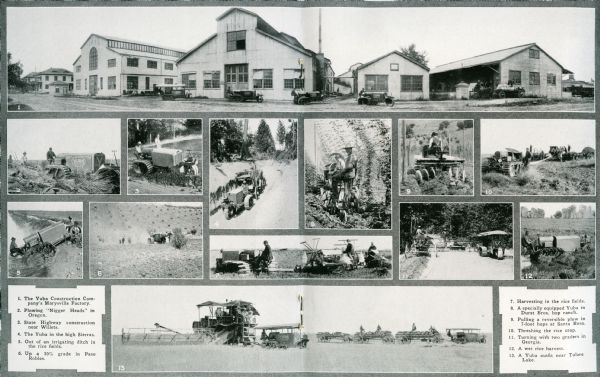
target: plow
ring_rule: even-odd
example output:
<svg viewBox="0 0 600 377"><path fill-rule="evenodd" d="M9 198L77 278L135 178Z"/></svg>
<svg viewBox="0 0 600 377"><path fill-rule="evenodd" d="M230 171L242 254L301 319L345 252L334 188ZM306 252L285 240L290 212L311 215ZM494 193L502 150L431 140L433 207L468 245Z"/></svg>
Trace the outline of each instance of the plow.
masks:
<svg viewBox="0 0 600 377"><path fill-rule="evenodd" d="M428 148L425 144L422 155L418 155L414 157L415 164L407 172L409 175L413 175L420 185L425 181L432 180L441 175L445 174L450 178L465 182L466 176L465 165L465 159L458 157L449 155L447 149L443 150L439 148Z"/></svg>

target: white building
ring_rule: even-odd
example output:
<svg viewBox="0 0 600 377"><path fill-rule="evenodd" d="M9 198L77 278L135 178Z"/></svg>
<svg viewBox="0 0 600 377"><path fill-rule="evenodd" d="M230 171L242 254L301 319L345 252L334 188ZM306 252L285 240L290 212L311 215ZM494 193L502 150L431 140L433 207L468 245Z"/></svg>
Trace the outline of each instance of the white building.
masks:
<svg viewBox="0 0 600 377"><path fill-rule="evenodd" d="M264 95L264 99L291 100L291 91L295 89L329 91L333 90L333 73L330 62L324 55L307 49L294 37L276 30L257 14L238 8L232 8L217 18L217 32L198 45L178 60L178 68L181 83L185 84L194 96L205 96L211 98L224 98L228 90L256 90Z"/></svg>
<svg viewBox="0 0 600 377"><path fill-rule="evenodd" d="M363 89L367 91L379 91L386 92L397 100L406 100L429 99L429 68L405 55L398 51L393 51L389 53L362 65L356 68L356 91L359 92Z"/></svg>
<svg viewBox="0 0 600 377"><path fill-rule="evenodd" d="M56 93L57 87L61 94L67 94L73 90L73 73L67 69L61 68L49 68L40 72L32 72L22 78L29 84L29 89L32 90L44 93Z"/></svg>
<svg viewBox="0 0 600 377"><path fill-rule="evenodd" d="M145 92L153 92L156 85L176 83L178 77L176 63L177 59L184 55L182 51L139 42L116 38L91 34L81 47L81 54L73 63L75 84L74 93L78 95L114 96L125 94L139 94Z"/></svg>

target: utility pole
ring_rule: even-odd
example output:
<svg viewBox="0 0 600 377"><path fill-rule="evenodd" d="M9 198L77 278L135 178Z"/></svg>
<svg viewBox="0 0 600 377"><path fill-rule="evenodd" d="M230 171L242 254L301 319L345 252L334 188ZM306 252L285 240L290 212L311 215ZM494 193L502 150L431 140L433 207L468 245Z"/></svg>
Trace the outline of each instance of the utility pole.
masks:
<svg viewBox="0 0 600 377"><path fill-rule="evenodd" d="M321 53L322 53L322 32L321 28L322 16L322 10L323 9L319 8L319 41L318 39L319 44L319 48L318 52Z"/></svg>

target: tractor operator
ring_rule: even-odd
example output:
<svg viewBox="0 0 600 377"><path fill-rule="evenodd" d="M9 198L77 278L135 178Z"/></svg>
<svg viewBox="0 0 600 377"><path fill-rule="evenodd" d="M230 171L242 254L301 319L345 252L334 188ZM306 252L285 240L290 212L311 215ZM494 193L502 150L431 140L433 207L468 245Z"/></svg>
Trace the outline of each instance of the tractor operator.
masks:
<svg viewBox="0 0 600 377"><path fill-rule="evenodd" d="M442 141L437 132L433 131L431 137L429 141L428 151L428 155L429 154L437 155L442 149Z"/></svg>
<svg viewBox="0 0 600 377"><path fill-rule="evenodd" d="M10 251L10 255L12 256L23 255L23 250L17 246L15 237L11 237Z"/></svg>
<svg viewBox="0 0 600 377"><path fill-rule="evenodd" d="M356 260L356 255L354 247L350 239L347 239L347 244L345 249L343 253L347 255L353 262Z"/></svg>
<svg viewBox="0 0 600 377"><path fill-rule="evenodd" d="M137 159L141 159L143 158L142 153L142 145L141 141L138 141L135 147L135 149L134 154Z"/></svg>
<svg viewBox="0 0 600 377"><path fill-rule="evenodd" d="M47 152L46 157L49 165L50 163L50 165L54 164L54 163L56 156L55 152L53 150L51 146Z"/></svg>
<svg viewBox="0 0 600 377"><path fill-rule="evenodd" d="M265 247L264 248L260 256L259 266L261 270L268 273L268 269L270 264L272 263L273 257L271 248L267 240L266 239L263 243Z"/></svg>

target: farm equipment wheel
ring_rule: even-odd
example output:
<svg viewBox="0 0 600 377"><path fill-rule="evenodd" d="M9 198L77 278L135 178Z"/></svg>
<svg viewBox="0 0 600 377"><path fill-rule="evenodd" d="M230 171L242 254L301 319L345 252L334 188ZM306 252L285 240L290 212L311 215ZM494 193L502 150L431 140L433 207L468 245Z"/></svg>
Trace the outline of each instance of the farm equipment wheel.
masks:
<svg viewBox="0 0 600 377"><path fill-rule="evenodd" d="M68 174L68 169L66 166L60 165L58 166L54 166L49 168L48 173L48 175L52 176L52 178L56 179L60 179L65 178Z"/></svg>
<svg viewBox="0 0 600 377"><path fill-rule="evenodd" d="M298 104L301 105L305 105L307 103L307 99L303 97L300 97L298 100Z"/></svg>
<svg viewBox="0 0 600 377"><path fill-rule="evenodd" d="M263 102L263 98L264 97L260 96L256 98L257 103L261 103Z"/></svg>
<svg viewBox="0 0 600 377"><path fill-rule="evenodd" d="M434 179L436 177L436 173L434 168L432 167L431 167L427 168L427 169L430 179Z"/></svg>
<svg viewBox="0 0 600 377"><path fill-rule="evenodd" d="M358 100L358 104L361 105L367 105L368 103L366 99L360 98Z"/></svg>
<svg viewBox="0 0 600 377"><path fill-rule="evenodd" d="M42 244L41 250L40 250L45 258L52 257L54 257L56 253L56 249L54 245L50 243L46 242Z"/></svg>
<svg viewBox="0 0 600 377"><path fill-rule="evenodd" d="M236 212L235 208L232 206L230 207L229 207L224 210L225 214L225 218L228 220L235 216Z"/></svg>
<svg viewBox="0 0 600 377"><path fill-rule="evenodd" d="M386 107L387 106L392 107L394 106L394 100L389 98L385 100Z"/></svg>
<svg viewBox="0 0 600 377"><path fill-rule="evenodd" d="M423 176L420 170L416 170L414 173L416 179L419 184L423 182Z"/></svg>
<svg viewBox="0 0 600 377"><path fill-rule="evenodd" d="M421 169L421 173L424 181L428 181L430 179L429 174L426 169Z"/></svg>
<svg viewBox="0 0 600 377"><path fill-rule="evenodd" d="M133 162L132 167L134 172L138 175L144 175L149 173L153 170L153 166L151 162L149 161L141 160L137 160Z"/></svg>
<svg viewBox="0 0 600 377"><path fill-rule="evenodd" d="M254 205L254 197L251 195L247 195L245 199L244 200L244 207L246 210L250 210Z"/></svg>

